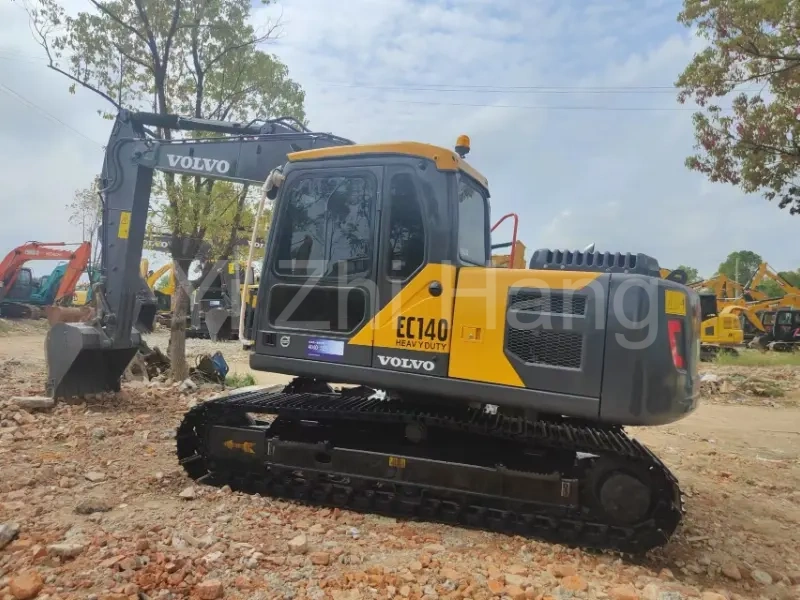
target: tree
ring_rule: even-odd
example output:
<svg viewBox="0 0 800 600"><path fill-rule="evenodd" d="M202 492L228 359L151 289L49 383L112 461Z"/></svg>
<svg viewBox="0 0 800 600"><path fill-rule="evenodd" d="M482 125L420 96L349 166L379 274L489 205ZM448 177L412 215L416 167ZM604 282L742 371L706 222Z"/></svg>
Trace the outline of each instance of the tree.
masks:
<svg viewBox="0 0 800 600"><path fill-rule="evenodd" d="M683 265L679 265L675 270L681 270L685 272L687 276L687 281L690 283L697 281L700 279L698 270L696 268L690 267Z"/></svg>
<svg viewBox="0 0 800 600"><path fill-rule="evenodd" d="M761 256L751 251L743 250L730 253L724 262L720 263L717 273L727 276L730 279L744 286L753 277L763 260Z"/></svg>
<svg viewBox="0 0 800 600"><path fill-rule="evenodd" d="M102 216L102 206L100 200L100 192L101 186L99 176L96 176L91 184L87 187L76 191L73 196L73 200L66 206L69 215L68 222L73 225L81 228L82 234L82 241L89 241L92 247L92 265L96 264L99 253L99 242L97 235Z"/></svg>
<svg viewBox="0 0 800 600"><path fill-rule="evenodd" d="M115 107L146 108L161 114L177 113L212 119L249 120L290 115L305 123L303 89L289 77L287 67L259 47L277 35L279 24L265 23L257 30L250 24L251 0L89 0L96 10L68 16L55 0L26 0L34 31L49 60L49 67L70 79L72 92L78 84L98 94ZM221 194L214 182L200 177L159 174L156 185L163 193L161 219L176 241L171 251L175 267L188 274L191 258L204 239L216 229L217 201ZM185 353L185 326L189 297L183 285L177 285L171 326L170 355L174 378L180 379L188 375ZM221 254L232 255L249 190L243 185L236 194L228 237L221 233ZM166 140L174 139L178 132L162 128L156 133ZM189 239L189 251L177 247L180 239Z"/></svg>
<svg viewBox="0 0 800 600"><path fill-rule="evenodd" d="M800 90L800 4L794 0L685 0L677 20L688 27L695 27L698 33L711 42L707 48L695 56L676 81L679 103L691 98L708 111L695 113L693 118L697 152L686 159L686 167L706 175L713 182L725 182L738 186L747 193L760 192L769 200L777 199L780 208L789 207L790 214L800 214L800 130L798 97ZM732 115L717 100L734 93Z"/></svg>

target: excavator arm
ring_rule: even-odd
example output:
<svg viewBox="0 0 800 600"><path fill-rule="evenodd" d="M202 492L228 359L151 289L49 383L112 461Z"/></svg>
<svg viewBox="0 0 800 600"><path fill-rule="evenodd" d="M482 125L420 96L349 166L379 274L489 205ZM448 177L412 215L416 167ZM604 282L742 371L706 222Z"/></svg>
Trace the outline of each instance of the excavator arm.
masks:
<svg viewBox="0 0 800 600"><path fill-rule="evenodd" d="M765 278L773 281L780 286L785 295L800 295L800 289L791 284L770 267L768 263L762 262L759 267L750 280L745 286L745 291L751 295L753 300L767 300L766 294L755 289L762 283Z"/></svg>
<svg viewBox="0 0 800 600"><path fill-rule="evenodd" d="M103 212L101 230L101 280L96 288L98 315L93 323L60 323L51 328L46 344L48 370L47 391L55 398L119 390L120 377L138 349L141 333L152 329L156 311L155 298L140 273L140 267L154 170L236 182L263 185L270 172L286 163L288 153L307 149L353 144L350 140L329 134L312 132L296 121L286 118L246 123L217 121L121 110L116 117L106 149L102 178ZM223 135L219 137L204 136L199 139L166 140L155 137L148 126Z"/></svg>
<svg viewBox="0 0 800 600"><path fill-rule="evenodd" d="M87 268L91 257L91 246L90 242L84 242L75 251L68 264L55 297L54 303L59 304L72 297L78 281Z"/></svg>

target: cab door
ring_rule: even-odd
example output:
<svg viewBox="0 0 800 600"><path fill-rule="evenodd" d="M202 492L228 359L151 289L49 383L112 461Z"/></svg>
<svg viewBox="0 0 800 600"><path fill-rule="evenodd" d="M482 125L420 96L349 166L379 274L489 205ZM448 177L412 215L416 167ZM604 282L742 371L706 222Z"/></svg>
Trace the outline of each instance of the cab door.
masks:
<svg viewBox="0 0 800 600"><path fill-rule="evenodd" d="M383 167L364 165L363 160L356 163L341 162L339 167L296 169L288 174L276 208L257 303L259 310L256 355L332 363L353 366L370 366L372 357L372 339L362 333L375 314L374 281L378 251L376 246ZM350 344L354 335L364 339L365 345ZM278 364L266 361L268 369Z"/></svg>
<svg viewBox="0 0 800 600"><path fill-rule="evenodd" d="M376 282L376 315L372 322L351 340L351 344L372 344L372 368L432 376L446 376L448 369L452 317L457 267L444 261L449 243L448 213L446 209L448 187L444 178L428 185L428 195L423 195L424 174L410 165L396 164L385 169Z"/></svg>

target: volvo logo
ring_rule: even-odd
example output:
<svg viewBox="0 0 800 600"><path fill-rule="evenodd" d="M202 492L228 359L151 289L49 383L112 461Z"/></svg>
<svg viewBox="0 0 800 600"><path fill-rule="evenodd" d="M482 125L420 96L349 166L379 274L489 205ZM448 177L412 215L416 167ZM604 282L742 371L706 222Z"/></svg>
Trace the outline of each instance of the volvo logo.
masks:
<svg viewBox="0 0 800 600"><path fill-rule="evenodd" d="M290 344L290 336L286 335L282 336L281 336L279 341L282 348L287 348Z"/></svg>
<svg viewBox="0 0 800 600"><path fill-rule="evenodd" d="M230 162L226 160L167 154L168 163L171 168L175 168L179 167L184 170L199 171L210 173L226 174L231 168Z"/></svg>
<svg viewBox="0 0 800 600"><path fill-rule="evenodd" d="M434 362L429 360L412 359L386 356L382 355L378 355L378 358L382 366L391 366L396 368L400 368L414 370L423 370L430 372L434 370L435 366Z"/></svg>

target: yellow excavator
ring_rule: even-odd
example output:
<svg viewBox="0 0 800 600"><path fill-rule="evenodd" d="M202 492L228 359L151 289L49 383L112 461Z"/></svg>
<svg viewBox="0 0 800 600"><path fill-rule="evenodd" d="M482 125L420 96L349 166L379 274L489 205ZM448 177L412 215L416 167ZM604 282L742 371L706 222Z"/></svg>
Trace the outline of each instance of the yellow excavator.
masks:
<svg viewBox="0 0 800 600"><path fill-rule="evenodd" d="M142 333L152 329L154 303L138 273L154 170L260 185L263 197L274 202L252 329L251 369L290 375L287 385L241 389L188 408L176 432L176 463L196 482L323 506L480 528L578 546L641 554L668 541L683 517L682 492L669 467L623 428L666 425L692 414L699 402L700 301L696 292L674 280L660 278L658 260L641 253L538 249L523 268L493 268L489 182L465 157L470 150L469 138L460 136L453 149L417 142L358 143L284 119L235 123L120 110L106 148L103 175L103 286L98 289L99 317L91 323L59 323L50 330L46 344L48 393L56 398L120 390L120 377L137 351ZM153 128L204 132L196 139L159 139Z"/></svg>

